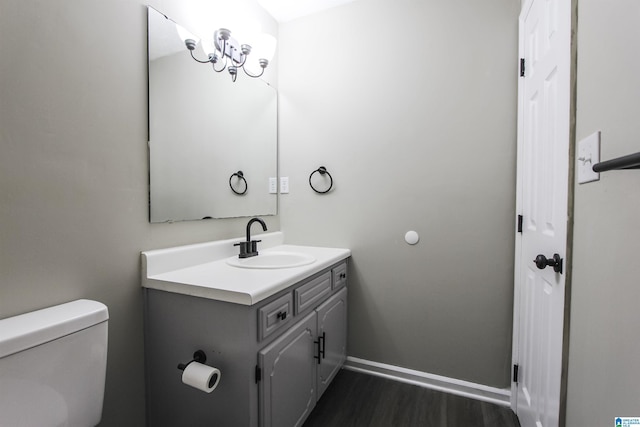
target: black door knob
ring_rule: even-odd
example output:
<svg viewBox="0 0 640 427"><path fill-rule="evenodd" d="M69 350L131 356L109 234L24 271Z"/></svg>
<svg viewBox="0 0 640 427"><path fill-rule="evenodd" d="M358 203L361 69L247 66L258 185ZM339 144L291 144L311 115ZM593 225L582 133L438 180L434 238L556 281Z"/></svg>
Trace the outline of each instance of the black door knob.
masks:
<svg viewBox="0 0 640 427"><path fill-rule="evenodd" d="M543 269L549 266L553 267L555 272L562 273L563 267L563 260L557 252L552 258L546 258L543 254L539 254L534 261L538 269Z"/></svg>

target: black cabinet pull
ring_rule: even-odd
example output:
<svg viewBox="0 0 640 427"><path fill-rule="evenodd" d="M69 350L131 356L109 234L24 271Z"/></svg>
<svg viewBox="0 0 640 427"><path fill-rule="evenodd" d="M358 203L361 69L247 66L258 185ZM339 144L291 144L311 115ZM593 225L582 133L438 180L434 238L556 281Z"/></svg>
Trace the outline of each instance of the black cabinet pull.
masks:
<svg viewBox="0 0 640 427"><path fill-rule="evenodd" d="M318 345L318 352L316 356L313 357L318 360L317 364L321 364L321 359L324 359L325 357L326 336L326 332L323 332L322 336L319 336L317 341L313 341L315 342L313 343Z"/></svg>
<svg viewBox="0 0 640 427"><path fill-rule="evenodd" d="M320 360L325 358L326 336L326 332L323 332L322 336L318 336L318 341L313 342L318 344L318 356L313 357L317 359L318 359L318 364L322 363L320 362L322 361Z"/></svg>
<svg viewBox="0 0 640 427"><path fill-rule="evenodd" d="M287 312L286 311L282 312L282 311L277 313L277 318L281 320L285 320L287 316Z"/></svg>

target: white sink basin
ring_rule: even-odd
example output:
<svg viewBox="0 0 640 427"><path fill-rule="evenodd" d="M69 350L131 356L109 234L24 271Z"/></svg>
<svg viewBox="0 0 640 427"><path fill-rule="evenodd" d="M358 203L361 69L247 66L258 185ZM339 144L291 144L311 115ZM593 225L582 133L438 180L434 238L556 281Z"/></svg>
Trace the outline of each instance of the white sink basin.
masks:
<svg viewBox="0 0 640 427"><path fill-rule="evenodd" d="M227 260L227 264L235 267L255 269L273 269L290 268L302 266L310 264L316 261L314 257L309 255L295 252L273 251L269 252L263 252L256 256L248 258L244 258L234 257Z"/></svg>

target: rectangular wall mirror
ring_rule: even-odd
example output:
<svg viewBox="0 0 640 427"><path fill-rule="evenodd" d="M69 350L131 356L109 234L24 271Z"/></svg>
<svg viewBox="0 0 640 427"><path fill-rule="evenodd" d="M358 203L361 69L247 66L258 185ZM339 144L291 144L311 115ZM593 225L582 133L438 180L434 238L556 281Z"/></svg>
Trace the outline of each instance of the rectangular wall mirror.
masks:
<svg viewBox="0 0 640 427"><path fill-rule="evenodd" d="M149 128L150 208L150 223L203 219L269 215L277 214L277 195L269 193L269 178L277 177L277 91L262 80L239 74L235 83L227 72L215 73L209 64L200 64L193 60L178 33L176 23L150 6L148 12ZM198 58L206 58L199 44L194 53Z"/></svg>

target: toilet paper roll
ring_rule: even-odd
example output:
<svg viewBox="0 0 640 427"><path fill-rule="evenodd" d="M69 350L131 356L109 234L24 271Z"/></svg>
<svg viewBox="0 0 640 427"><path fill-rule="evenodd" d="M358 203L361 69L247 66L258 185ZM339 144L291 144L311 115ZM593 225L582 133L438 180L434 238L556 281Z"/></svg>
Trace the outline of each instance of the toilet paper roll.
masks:
<svg viewBox="0 0 640 427"><path fill-rule="evenodd" d="M205 392L210 393L216 388L220 380L221 374L219 369L193 361L186 366L182 375L182 382L185 384Z"/></svg>

